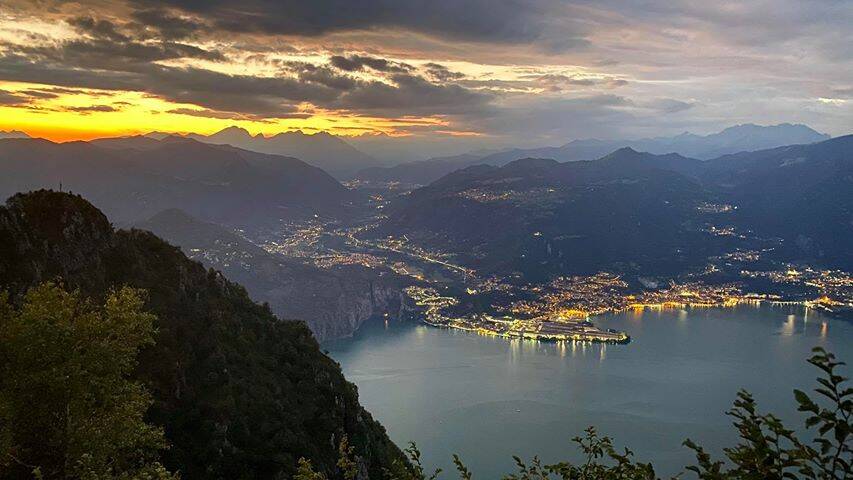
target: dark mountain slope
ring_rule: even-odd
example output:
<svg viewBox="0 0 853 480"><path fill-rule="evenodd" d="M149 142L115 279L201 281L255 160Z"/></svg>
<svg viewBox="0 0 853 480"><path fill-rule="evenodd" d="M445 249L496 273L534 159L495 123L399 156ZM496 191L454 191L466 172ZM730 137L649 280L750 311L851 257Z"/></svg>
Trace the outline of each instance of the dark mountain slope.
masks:
<svg viewBox="0 0 853 480"><path fill-rule="evenodd" d="M183 138L169 137L162 140L131 138L91 143L79 142L60 144L34 139L0 139L0 168L5 173L0 180L0 195L40 188L58 188L61 182L65 190L83 194L105 208L111 219L126 223L142 220L168 208L181 208L198 217L232 225L275 222L282 218L296 218L319 214L338 215L354 198L353 194L324 172L297 159L246 151L228 146L214 146Z"/></svg>
<svg viewBox="0 0 853 480"><path fill-rule="evenodd" d="M169 469L180 470L184 478L290 478L300 455L311 459L319 469L335 476L336 442L347 433L369 478L381 478L382 470L402 455L388 439L382 427L359 405L356 388L344 379L337 364L321 353L309 330L301 322L277 320L268 309L252 302L242 287L188 259L177 249L148 232L113 230L105 216L81 197L47 191L15 195L0 210L0 288L11 291L16 299L30 286L56 277L98 299L114 286L125 285L146 289L149 293L148 308L157 315L158 342L143 353L137 375L152 391L155 401L149 415L153 422L164 427L172 446L165 456Z"/></svg>
<svg viewBox="0 0 853 480"><path fill-rule="evenodd" d="M472 267L506 274L516 270L526 274L560 274L605 269L649 274L682 272L701 265L707 258L742 246L740 234L762 243L775 238L772 256L783 261L804 261L837 268L853 269L853 249L849 248L853 232L853 135L819 142L736 154L703 161L672 154L656 155L623 148L594 161L556 163L552 160L526 159L513 161L504 166L476 165L456 171L399 199L377 234L402 235L456 253ZM716 216L699 207L705 203L734 204L737 208ZM734 227L739 234L712 235L711 227Z"/></svg>
<svg viewBox="0 0 853 480"><path fill-rule="evenodd" d="M648 274L668 273L701 264L709 253L720 248L720 242L701 231L702 220L697 213L697 206L712 197L696 180L668 169L672 164L685 171L694 171L701 162L677 156L660 157L624 149L598 161L559 163L552 160L524 159L499 167L481 165L460 170L412 193L395 208L376 234L401 235L458 253L469 265L479 269L504 273L515 271L535 277L553 274L584 273L606 269Z"/></svg>
<svg viewBox="0 0 853 480"><path fill-rule="evenodd" d="M742 225L749 226L770 235L777 235L786 239L792 256L801 255L829 265L848 269L853 267L853 250L849 247L853 234L853 134L813 144L797 145L721 157L707 162L702 177L704 182L739 206L734 218Z"/></svg>

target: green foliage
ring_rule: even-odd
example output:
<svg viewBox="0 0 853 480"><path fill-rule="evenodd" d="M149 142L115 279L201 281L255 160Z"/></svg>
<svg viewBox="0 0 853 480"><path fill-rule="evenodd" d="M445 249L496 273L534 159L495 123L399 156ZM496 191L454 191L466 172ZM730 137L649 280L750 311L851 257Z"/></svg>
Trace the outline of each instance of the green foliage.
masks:
<svg viewBox="0 0 853 480"><path fill-rule="evenodd" d="M437 469L431 474L427 476L421 460L421 453L414 442L410 442L408 447L404 451L407 461L405 462L399 460L393 463L390 469L386 469L384 473L385 478L392 480L436 480L441 473L441 469Z"/></svg>
<svg viewBox="0 0 853 480"><path fill-rule="evenodd" d="M350 446L346 435L344 435L340 441L338 450L339 458L337 465L342 473L344 480L354 480L358 475L358 464L354 457L354 447Z"/></svg>
<svg viewBox="0 0 853 480"><path fill-rule="evenodd" d="M56 284L47 283L28 291L19 309L9 304L7 293L0 296L0 429L0 478L85 479L89 480L145 478L158 479L176 478L157 463L158 452L166 447L161 430L145 423L143 416L152 402L142 385L129 379L140 348L153 343L154 316L144 312L141 292L128 288L111 292L102 306L97 306L82 297L79 292L68 292Z"/></svg>
<svg viewBox="0 0 853 480"><path fill-rule="evenodd" d="M338 450L339 457L337 464L339 476L345 480L354 480L359 477L359 464L354 452L354 447L350 446L347 436L345 434L339 443ZM298 460L297 471L293 478L295 480L328 480L327 476L316 471L311 461L303 457Z"/></svg>
<svg viewBox="0 0 853 480"><path fill-rule="evenodd" d="M453 461L461 480L472 480L472 474L469 470L463 463L458 455L454 454L453 457Z"/></svg>
<svg viewBox="0 0 853 480"><path fill-rule="evenodd" d="M652 480L656 478L653 468L650 464L635 463L632 459L633 453L627 449L621 454L613 447L612 438L599 436L594 426L586 429L584 437L576 437L572 440L579 446L586 458L585 462L575 465L569 462L561 462L556 464L543 466L538 458L534 458L531 465L527 465L519 457L514 457L519 470L518 473L507 476L505 480L530 480L556 478L567 480L612 480L647 479Z"/></svg>
<svg viewBox="0 0 853 480"><path fill-rule="evenodd" d="M292 480L327 480L326 476L320 473L316 472L310 460L301 457L298 461L297 471Z"/></svg>
<svg viewBox="0 0 853 480"><path fill-rule="evenodd" d="M816 379L820 386L815 389L823 406L801 390L793 390L799 411L808 413L805 423L806 429L818 431L812 442L802 441L793 430L787 429L777 417L771 414L759 414L753 397L748 393L742 390L729 414L736 419L735 424L742 441L734 447L725 449L728 464L718 460L712 460L709 454L696 444L688 440L684 444L696 451L698 464L687 468L704 480L749 479L783 479L792 478L834 480L853 478L853 451L851 447L851 412L853 408L853 389L845 386L847 379L837 373L837 369L845 363L836 361L834 355L818 347L813 350L814 354L808 361L822 371L823 376Z"/></svg>

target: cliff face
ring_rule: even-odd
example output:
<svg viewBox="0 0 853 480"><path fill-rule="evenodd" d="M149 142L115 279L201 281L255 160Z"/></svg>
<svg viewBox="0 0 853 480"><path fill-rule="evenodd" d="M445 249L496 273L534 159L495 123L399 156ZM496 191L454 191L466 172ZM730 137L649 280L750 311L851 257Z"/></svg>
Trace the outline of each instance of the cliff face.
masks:
<svg viewBox="0 0 853 480"><path fill-rule="evenodd" d="M387 316L393 319L397 318L403 301L402 288L408 281L387 269L381 272L358 265L339 266L327 269L268 252L221 226L196 219L177 209L162 212L137 226L155 233L173 244L180 246L186 255L208 267L220 270L229 278L243 285L254 300L267 303L275 314L282 318L296 318L305 321L319 341L351 336L366 320L374 316Z"/></svg>
<svg viewBox="0 0 853 480"><path fill-rule="evenodd" d="M79 196L42 191L12 197L0 211L0 289L9 290L15 299L31 285L56 278L98 299L114 285L127 285L148 290L148 308L157 315L157 344L142 353L136 376L148 386L156 401L150 411L150 421L163 426L171 447L164 455L168 468L181 471L183 478L287 478L293 474L298 457L310 458L317 468L334 478L338 477L336 444L345 433L356 450L364 475L381 479L382 471L403 456L388 438L383 428L359 405L356 387L344 379L337 364L322 353L304 322L277 320L267 307L253 303L242 287L186 258L180 251L148 232L113 230L105 216Z"/></svg>
<svg viewBox="0 0 853 480"><path fill-rule="evenodd" d="M361 291L347 292L341 296L335 306L325 314L308 322L309 326L319 339L329 339L347 337L351 336L365 321L374 316L386 315L395 320L399 320L404 309L405 299L399 286L395 285L383 285L365 281Z"/></svg>

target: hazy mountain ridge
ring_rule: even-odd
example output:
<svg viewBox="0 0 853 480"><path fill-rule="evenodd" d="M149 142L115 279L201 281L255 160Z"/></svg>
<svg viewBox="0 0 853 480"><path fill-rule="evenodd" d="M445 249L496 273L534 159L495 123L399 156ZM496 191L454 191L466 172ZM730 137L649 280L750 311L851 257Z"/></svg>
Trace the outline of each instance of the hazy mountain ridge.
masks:
<svg viewBox="0 0 853 480"><path fill-rule="evenodd" d="M703 231L710 226L735 226L740 232L755 231L757 235L782 237L784 243L777 253L791 260L806 260L847 269L853 267L853 258L845 245L853 231L853 135L814 143L725 156L703 161L674 154L658 155L622 148L597 160L560 163L549 159L519 159L503 166L477 165L458 170L402 198L376 234L401 235L466 256L470 266L507 273L516 270L533 275L584 272L608 268L628 272L682 271L700 267L707 258L742 245L738 235L723 238ZM733 204L736 208L722 218L705 215L698 210L701 204Z"/></svg>
<svg viewBox="0 0 853 480"><path fill-rule="evenodd" d="M21 131L13 130L5 131L0 129L0 139L15 138L32 138L26 133Z"/></svg>
<svg viewBox="0 0 853 480"><path fill-rule="evenodd" d="M361 179L375 181L399 181L418 184L427 184L444 175L460 168L479 163L499 166L520 158L551 158L562 162L573 161L595 160L623 147L629 147L639 151L658 154L677 153L684 156L701 159L710 159L723 155L795 144L805 144L827 140L829 136L815 131L804 125L781 124L772 126L745 124L731 127L717 133L703 136L686 133L672 137L662 137L634 140L601 140L595 139L575 140L562 146L521 149L510 149L483 156L465 155L438 158L403 164L397 166L364 170L356 176Z"/></svg>
<svg viewBox="0 0 853 480"><path fill-rule="evenodd" d="M322 269L298 260L270 253L222 226L200 221L179 210L166 210L135 226L150 231L173 244L179 246L187 256L224 273L229 278L243 285L255 301L268 303L275 314L282 318L297 318L305 321L319 342L352 335L361 324L372 316L386 314L398 319L404 304L401 291L405 281L389 271L380 276L377 271L355 265L343 266L331 269Z"/></svg>
<svg viewBox="0 0 853 480"><path fill-rule="evenodd" d="M380 164L379 161L360 151L339 137L325 132L306 134L300 131L283 132L269 137L260 134L252 136L246 129L231 126L210 135L189 134L185 137L209 144L228 145L261 153L281 155L298 158L307 163L320 168L339 179L347 179L359 170ZM153 133L149 135L155 138L163 138L164 134Z"/></svg>
<svg viewBox="0 0 853 480"><path fill-rule="evenodd" d="M198 217L235 225L248 223L276 221L281 218L337 213L356 197L325 172L294 158L256 153L228 146L217 146L177 137L167 137L159 141L141 136L83 142L55 143L40 139L0 139L0 164L5 174L0 180L0 195L41 188L59 188L83 194L105 208L110 217L119 222L140 221L165 209L179 207Z"/></svg>
<svg viewBox="0 0 853 480"><path fill-rule="evenodd" d="M252 302L240 286L186 258L179 250L146 231L113 229L103 213L78 196L47 191L15 195L0 210L0 289L10 291L16 300L30 286L60 277L67 286L81 289L84 294L101 300L114 285L142 288L148 292L147 308L158 317L156 344L142 352L135 376L147 385L155 400L148 417L154 424L163 426L171 448L164 453L165 464L184 478L289 478L295 473L297 458L308 457L317 468L329 474L336 472L337 441L346 433L359 458L359 469L372 478L403 457L382 428L359 404L356 388L344 379L337 363L321 353L311 333L302 322L279 320L266 308Z"/></svg>
<svg viewBox="0 0 853 480"><path fill-rule="evenodd" d="M377 182L398 182L412 184L427 184L454 170L477 163L483 157L475 154L462 154L448 157L437 157L386 167L374 167L361 170L356 175L357 179Z"/></svg>

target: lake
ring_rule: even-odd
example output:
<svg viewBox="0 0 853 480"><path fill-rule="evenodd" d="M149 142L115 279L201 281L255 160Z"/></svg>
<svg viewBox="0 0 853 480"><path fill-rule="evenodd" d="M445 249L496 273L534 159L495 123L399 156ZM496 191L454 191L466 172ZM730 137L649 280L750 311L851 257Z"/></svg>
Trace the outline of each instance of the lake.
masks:
<svg viewBox="0 0 853 480"><path fill-rule="evenodd" d="M474 473L475 478L492 479L514 470L513 454L528 459L536 454L547 462L580 458L570 439L591 425L615 439L617 447L629 446L641 461L651 461L660 475L676 474L695 457L680 443L688 437L719 454L723 445L733 445L738 438L726 413L740 388L753 392L762 411L776 413L798 429L803 424L792 395L793 388L811 389L818 370L806 362L813 346L822 346L835 353L840 360L850 362L853 342L853 324L798 307L740 306L729 309L702 309L626 312L595 319L597 326L627 331L633 338L628 345L542 343L530 340L510 340L408 323L385 325L381 322L368 324L352 338L323 345L340 364L347 378L358 386L362 404L386 427L391 438L401 447L414 440L422 451L426 466L444 468L443 478L456 478L450 456L457 452Z"/></svg>

